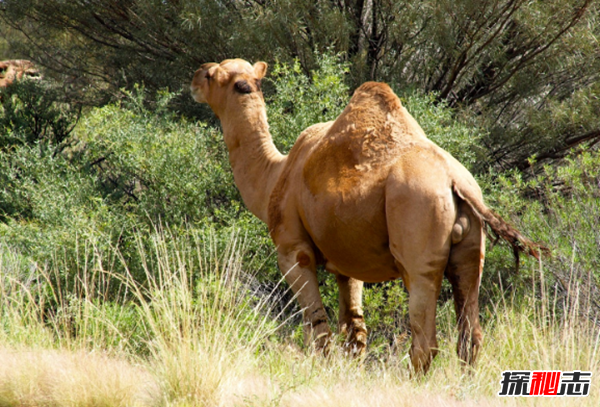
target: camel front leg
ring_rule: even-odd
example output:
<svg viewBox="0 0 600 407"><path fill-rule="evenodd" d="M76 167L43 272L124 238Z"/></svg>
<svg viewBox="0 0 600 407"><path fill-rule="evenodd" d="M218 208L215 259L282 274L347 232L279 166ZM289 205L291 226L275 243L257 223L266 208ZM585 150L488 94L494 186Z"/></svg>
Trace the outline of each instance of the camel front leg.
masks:
<svg viewBox="0 0 600 407"><path fill-rule="evenodd" d="M317 350L324 350L329 344L331 336L331 331L328 324L326 313L324 309L318 285L314 252L309 245L295 245L295 247L279 249L278 256L278 261L280 269L284 275L286 280L291 287L303 311L304 331L305 345L309 346L312 342Z"/></svg>
<svg viewBox="0 0 600 407"><path fill-rule="evenodd" d="M365 352L367 344L367 330L363 315L362 304L362 296L363 282L355 279L344 276L338 273L336 278L339 289L339 334L345 336L345 347L352 356L362 356Z"/></svg>

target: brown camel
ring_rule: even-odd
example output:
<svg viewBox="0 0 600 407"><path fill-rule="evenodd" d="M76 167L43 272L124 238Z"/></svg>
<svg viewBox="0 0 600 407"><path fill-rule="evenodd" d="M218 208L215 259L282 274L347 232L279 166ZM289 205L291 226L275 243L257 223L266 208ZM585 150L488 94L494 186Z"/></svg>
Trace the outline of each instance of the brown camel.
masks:
<svg viewBox="0 0 600 407"><path fill-rule="evenodd" d="M266 62L251 64L241 59L204 64L195 74L190 88L197 103L208 103L220 120L236 184L248 209L267 224L277 249L279 266L296 295L303 310L306 341L313 340L318 348L326 346L331 334L319 291L315 267L321 263L336 276L339 287L339 328L353 353L361 354L366 346L367 333L362 310L362 282L379 282L402 278L409 293L409 312L412 335L410 357L416 372L426 372L437 351L435 315L437 300L444 274L452 283L459 328L458 355L467 363L473 364L483 339L478 316L478 294L484 259L485 224L518 249L537 257L537 245L526 239L484 205L480 188L470 173L454 158L427 138L421 128L386 84L369 82L358 88L347 107L335 121L313 125L302 132L288 156L282 155L273 144L260 85L267 69Z"/></svg>
<svg viewBox="0 0 600 407"><path fill-rule="evenodd" d="M39 71L37 70L32 62L25 60L7 60L5 61L0 61L0 88L6 87L13 83L16 80L20 80L24 76L34 78L39 78Z"/></svg>

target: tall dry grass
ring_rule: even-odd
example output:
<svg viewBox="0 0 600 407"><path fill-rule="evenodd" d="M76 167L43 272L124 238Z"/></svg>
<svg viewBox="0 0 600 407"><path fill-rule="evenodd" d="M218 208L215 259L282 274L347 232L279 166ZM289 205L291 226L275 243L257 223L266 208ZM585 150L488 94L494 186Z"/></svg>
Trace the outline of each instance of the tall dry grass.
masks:
<svg viewBox="0 0 600 407"><path fill-rule="evenodd" d="M18 255L5 247L0 247L0 328L0 406L345 406L572 405L599 405L600 399L599 321L584 318L586 301L576 283L570 289L569 302L560 302L543 284L544 292L534 292L522 302L505 295L504 300L485 311L485 344L476 369L464 369L454 352L457 336L452 304L440 306L438 316L440 351L427 377L410 379L407 354L409 342L400 338L387 354L370 354L362 361L347 359L338 348L326 357L300 349L277 328L289 322L275 311L281 309L278 299L264 290L241 264L242 239L233 234L228 247L220 252L213 241L193 234L184 239L175 238L168 231L156 230L151 247L138 244L146 275L142 283L128 272L117 276L91 249L89 265L81 269L96 279L79 277L77 296L60 294L47 283L60 280L61 270L45 270L39 266L24 264ZM591 395L585 398L499 398L501 371L509 369L550 370L585 370L593 372ZM105 303L107 281L121 281L121 300ZM541 281L544 267L537 269Z"/></svg>

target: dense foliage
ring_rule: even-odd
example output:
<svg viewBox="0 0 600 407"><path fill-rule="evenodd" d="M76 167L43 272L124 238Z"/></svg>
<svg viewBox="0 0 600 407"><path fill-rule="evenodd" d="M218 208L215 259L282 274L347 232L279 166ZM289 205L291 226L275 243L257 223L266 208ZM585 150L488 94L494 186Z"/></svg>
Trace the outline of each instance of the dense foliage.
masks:
<svg viewBox="0 0 600 407"><path fill-rule="evenodd" d="M497 169L529 168L528 157L538 155L538 161L552 161L565 156L571 148L600 140L598 89L600 77L599 2L591 0L526 1L522 0L430 0L424 1L352 0L216 1L90 0L4 0L0 6L0 30L6 35L0 49L32 60L48 68L45 74L59 77L71 99L95 105L122 97L121 88L132 90L136 84L144 83L152 95L161 88L186 89L192 73L201 63L239 57L251 60L281 61L291 64L295 59L306 76L319 65L317 56L327 52L342 53L348 64L348 76L342 79L352 90L365 80L381 80L397 84L401 90L416 89L426 93L434 92L437 101L443 101L487 130L482 144L486 153L474 169L484 173L491 164ZM202 112L190 108L185 98L177 98L175 107L189 115L197 115Z"/></svg>

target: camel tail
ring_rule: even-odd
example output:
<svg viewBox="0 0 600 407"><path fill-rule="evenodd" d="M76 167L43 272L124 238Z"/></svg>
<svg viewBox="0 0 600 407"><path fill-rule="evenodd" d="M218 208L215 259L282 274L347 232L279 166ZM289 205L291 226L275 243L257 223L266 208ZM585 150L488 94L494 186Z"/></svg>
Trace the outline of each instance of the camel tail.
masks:
<svg viewBox="0 0 600 407"><path fill-rule="evenodd" d="M550 255L550 250L546 247L540 244L536 243L525 237L516 229L503 220L499 215L495 213L484 204L478 187L476 191L468 182L466 186L455 181L453 184L453 190L459 198L463 200L470 206L473 211L492 231L496 235L497 239L501 238L510 244L513 250L517 263L518 270L519 253L523 252L539 260L541 254Z"/></svg>

